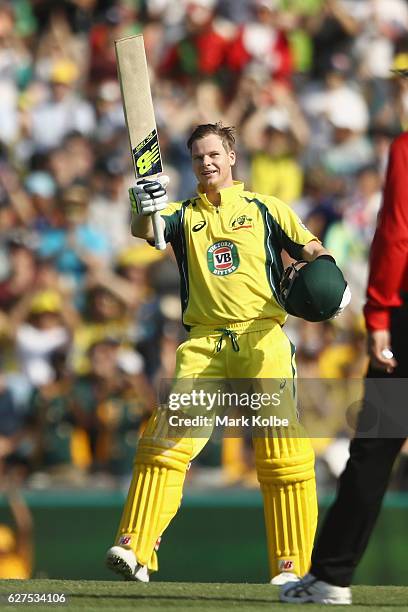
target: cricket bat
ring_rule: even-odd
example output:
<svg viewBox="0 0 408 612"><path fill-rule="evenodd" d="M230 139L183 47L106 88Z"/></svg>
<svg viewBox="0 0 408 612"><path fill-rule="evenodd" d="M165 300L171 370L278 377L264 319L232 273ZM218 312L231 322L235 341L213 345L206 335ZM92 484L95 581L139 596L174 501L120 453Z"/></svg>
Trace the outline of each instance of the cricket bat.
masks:
<svg viewBox="0 0 408 612"><path fill-rule="evenodd" d="M162 163L152 99L143 36L141 34L120 39L115 41L115 47L119 80L121 89L123 108L128 131L130 147L136 179L150 178L162 172ZM152 216L156 250L162 250L166 248L160 213L156 212Z"/></svg>

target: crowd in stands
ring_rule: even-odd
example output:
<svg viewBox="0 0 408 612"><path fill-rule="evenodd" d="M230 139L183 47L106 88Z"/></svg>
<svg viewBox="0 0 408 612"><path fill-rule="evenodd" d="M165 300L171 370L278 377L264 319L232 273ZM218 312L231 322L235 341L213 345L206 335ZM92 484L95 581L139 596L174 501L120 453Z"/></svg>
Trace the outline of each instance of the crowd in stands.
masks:
<svg viewBox="0 0 408 612"><path fill-rule="evenodd" d="M381 193L390 141L403 130L408 116L408 85L389 70L408 66L408 3L404 0L58 0L0 0L0 457L4 469L17 470L27 485L116 486L128 480L139 433L154 405L161 382L173 378L176 346L186 337L180 322L178 272L170 247L163 255L130 234L127 189L134 182L116 68L114 40L143 31L165 171L171 178L169 193L173 201L190 197L196 186L185 141L195 124L219 121L236 127L238 150L237 176L251 189L287 201L333 254L351 286L354 301L343 317L330 323L311 324L290 318L285 329L297 347L298 378L361 379L366 365L362 314L369 249L381 203ZM253 486L254 478L245 439L211 442L189 475L190 481ZM326 469L322 478L338 473L345 455L340 436L348 432L345 423L332 422L318 393L309 409L326 418L321 439L316 437L316 449Z"/></svg>

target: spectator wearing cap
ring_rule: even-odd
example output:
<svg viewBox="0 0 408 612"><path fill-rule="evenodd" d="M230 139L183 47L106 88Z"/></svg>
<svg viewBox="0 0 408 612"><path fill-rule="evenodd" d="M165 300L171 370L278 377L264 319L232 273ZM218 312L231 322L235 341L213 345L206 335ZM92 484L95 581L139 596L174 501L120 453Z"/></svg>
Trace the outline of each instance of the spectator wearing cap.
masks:
<svg viewBox="0 0 408 612"><path fill-rule="evenodd" d="M148 274L151 264L162 259L165 256L163 252L152 248L148 245L142 245L133 246L120 251L116 260L116 269L117 277L127 284L128 292L127 302L131 312L135 313L139 308L149 297L151 290L149 283Z"/></svg>
<svg viewBox="0 0 408 612"><path fill-rule="evenodd" d="M69 304L63 300L61 294L54 290L46 290L38 291L34 290L23 296L19 302L15 305L10 314L10 332L15 334L16 350L21 366L22 371L32 386L40 386L53 380L54 374L50 361L51 354L58 349L67 349L71 337L70 329L73 325L74 319Z"/></svg>
<svg viewBox="0 0 408 612"><path fill-rule="evenodd" d="M66 135L74 130L84 134L90 135L95 128L95 114L93 108L89 102L80 98L74 89L79 76L79 71L75 63L70 60L60 60L55 63L51 73L51 89L49 99L34 107L31 112L31 132L30 136L36 150L48 150L58 146Z"/></svg>
<svg viewBox="0 0 408 612"><path fill-rule="evenodd" d="M49 229L41 234L38 252L41 257L54 259L58 271L64 278L66 283L74 289L81 284L87 271L95 267L106 265L110 255L110 246L106 237L91 226L88 220L88 206L90 194L86 187L79 185L74 185L62 192L61 199L63 218L62 227Z"/></svg>
<svg viewBox="0 0 408 612"><path fill-rule="evenodd" d="M58 226L60 218L59 212L55 205L55 198L57 190L57 186L53 177L49 172L41 171L34 171L27 176L24 184L31 201L31 210L28 210L25 216L25 225L31 229L42 231L46 229Z"/></svg>

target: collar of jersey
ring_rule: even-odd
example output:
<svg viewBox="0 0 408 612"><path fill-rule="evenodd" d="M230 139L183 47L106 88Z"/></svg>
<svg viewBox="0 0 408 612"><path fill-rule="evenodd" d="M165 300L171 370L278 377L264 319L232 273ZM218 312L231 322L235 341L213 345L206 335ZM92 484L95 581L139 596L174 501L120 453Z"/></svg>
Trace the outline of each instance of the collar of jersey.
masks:
<svg viewBox="0 0 408 612"><path fill-rule="evenodd" d="M220 206L228 205L230 203L236 200L236 198L244 189L244 183L240 181L234 181L234 184L231 186L220 190L221 199ZM198 194L203 204L209 207L213 208L214 206L208 199L206 194L200 191L198 187Z"/></svg>

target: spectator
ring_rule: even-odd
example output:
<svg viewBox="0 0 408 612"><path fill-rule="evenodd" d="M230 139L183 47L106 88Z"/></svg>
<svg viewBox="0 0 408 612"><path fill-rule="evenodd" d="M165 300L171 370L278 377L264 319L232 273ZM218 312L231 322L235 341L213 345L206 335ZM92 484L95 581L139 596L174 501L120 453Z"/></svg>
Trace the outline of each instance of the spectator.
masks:
<svg viewBox="0 0 408 612"><path fill-rule="evenodd" d="M80 98L74 90L79 74L78 66L70 60L59 60L53 67L51 73L51 96L32 110L31 115L31 136L36 150L48 150L59 145L64 137L70 132L75 130L87 135L91 134L95 127L95 116L94 111L90 103Z"/></svg>
<svg viewBox="0 0 408 612"><path fill-rule="evenodd" d="M122 155L117 152L99 161L99 169L101 173L101 185L98 193L91 199L89 213L89 221L91 226L99 235L103 236L110 246L113 257L121 250L129 246L132 242L129 229L130 225L129 209L127 201L127 190L125 186L125 180L130 168L125 163Z"/></svg>
<svg viewBox="0 0 408 612"><path fill-rule="evenodd" d="M243 127L243 137L248 150L253 153L251 164L251 188L257 192L275 196L290 204L299 199L302 193L303 171L297 160L298 150L307 145L309 134L307 124L299 108L286 87L278 84L271 84L271 92L276 102L274 104L258 108L248 119Z"/></svg>
<svg viewBox="0 0 408 612"><path fill-rule="evenodd" d="M288 39L285 33L279 26L278 0L254 0L255 19L241 25L235 38L228 50L227 59L229 68L236 73L242 72L247 66L257 64L266 68L270 76L277 80L288 82L293 70L293 59Z"/></svg>
<svg viewBox="0 0 408 612"><path fill-rule="evenodd" d="M0 282L0 310L8 313L11 309L27 292L31 290L35 279L36 269L35 255L27 233L9 233L9 238L6 244L7 246L8 263L9 269L7 277Z"/></svg>
<svg viewBox="0 0 408 612"><path fill-rule="evenodd" d="M88 219L89 191L86 187L79 185L74 185L62 192L61 199L62 213L63 217L61 227L51 228L40 234L38 253L42 257L53 257L59 272L64 278L67 285L74 288L81 284L87 271L107 262L110 254L110 247L107 237L92 227Z"/></svg>
<svg viewBox="0 0 408 612"><path fill-rule="evenodd" d="M152 391L143 374L143 359L133 351L120 349L119 343L109 338L105 338L91 345L89 351L90 369L89 374L76 378L74 385L71 406L76 418L89 433L92 457L92 466L94 471L124 477L131 473L132 461L142 422L150 414L154 399Z"/></svg>
<svg viewBox="0 0 408 612"><path fill-rule="evenodd" d="M22 370L28 379L32 386L42 385L53 380L54 374L50 361L52 353L57 350L67 346L70 340L70 330L73 320L70 305L64 302L61 295L56 290L45 290L32 293L27 293L13 309L10 315L10 319L15 336L17 354L20 360Z"/></svg>
<svg viewBox="0 0 408 612"><path fill-rule="evenodd" d="M245 177L247 186L288 200L310 229L330 246L345 269L354 294L350 316L341 320L341 347L323 328L292 320L289 327L298 346L299 376L318 376L321 351L342 365L332 372L351 371L360 344L354 340L367 265L367 245L372 237L391 139L407 126L407 90L403 80L390 78L389 69L407 67L408 10L405 0L223 0L63 1L16 2L0 0L0 341L6 405L10 407L8 390L20 417L28 410L33 380L28 384L26 365L16 353L16 328L29 327L29 337L42 338L60 326L69 340L58 349L78 375L89 375L89 347L109 335L131 348L137 345L150 381L171 378L175 342L184 335L175 322L178 285L174 281L174 261L152 249L140 246L130 235L126 190L133 181L116 67L113 39L140 32L144 34L164 167L171 178L173 200L189 198L195 184L184 139L195 123L221 121L236 126L241 144L239 174ZM36 372L42 402L47 394L60 402L52 351L46 351ZM49 291L58 293L68 319L60 312L30 313L29 302L35 296ZM86 432L76 447L87 471Z"/></svg>
<svg viewBox="0 0 408 612"><path fill-rule="evenodd" d="M108 336L116 341L131 345L134 338L134 324L128 314L124 296L115 284L108 287L103 286L96 280L92 286L92 280L86 295L86 300L84 316L76 327L74 334L72 361L75 372L82 374L89 372L89 366L88 351L94 343Z"/></svg>
<svg viewBox="0 0 408 612"><path fill-rule="evenodd" d="M30 480L32 486L84 486L86 479L86 472L91 462L90 442L88 432L82 426L71 409L70 400L72 393L72 383L66 369L66 352L60 348L52 352L49 357L49 376L37 382L37 388L33 391L30 401L27 417L27 425L28 433L32 442L32 450L30 456L30 466L33 474Z"/></svg>
<svg viewBox="0 0 408 612"><path fill-rule="evenodd" d="M186 11L186 33L183 38L168 49L159 68L159 76L174 79L184 84L192 80L198 80L204 77L215 77L220 78L220 72L225 63L228 46L228 38L218 30L215 18L215 10L216 0L188 0Z"/></svg>

